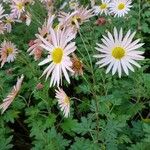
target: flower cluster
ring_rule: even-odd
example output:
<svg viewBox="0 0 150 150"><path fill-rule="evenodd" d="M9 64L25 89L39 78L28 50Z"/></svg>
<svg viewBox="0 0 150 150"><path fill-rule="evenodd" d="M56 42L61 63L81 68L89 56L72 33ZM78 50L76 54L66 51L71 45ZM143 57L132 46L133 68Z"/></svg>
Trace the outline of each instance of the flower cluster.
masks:
<svg viewBox="0 0 150 150"><path fill-rule="evenodd" d="M29 47L27 51L29 55L33 55L35 61L40 61L38 65L41 66L45 65L47 67L43 70L43 74L41 76L46 76L46 80L50 77L50 87L57 87L56 94L56 98L58 99L58 103L60 107L63 112L65 117L68 117L70 113L70 99L64 91L59 87L63 85L64 78L68 83L71 83L70 78L73 75L77 76L79 75L83 76L83 64L81 60L77 57L76 50L77 49L76 45L75 40L78 35L81 25L88 21L92 17L99 14L108 14L116 16L121 17L125 16L129 11L132 6L131 4L131 0L102 0L100 4L96 5L94 1L91 0L92 8L81 6L75 1L70 1L69 3L71 12L66 12L62 11L66 4L65 2L61 7L61 11L56 13L53 9L54 0L40 0L44 4L48 11L48 17L45 21L41 28L38 28L38 32L39 33L35 34L36 38L29 41ZM134 40L135 32L131 33L130 29L124 36L122 27L119 31L114 27L114 33L107 32L107 36L103 35L102 44L98 43L95 49L101 53L93 56L98 59L97 64L101 67L107 66L106 73L110 72L111 69L113 76L117 71L120 78L123 72L129 76L129 70L134 71L133 65L139 67L140 66L136 61L145 59L142 55L144 53L138 50L138 49L142 47L144 43L140 43L140 39ZM17 21L21 22L25 16L26 25L30 25L31 21L31 14L26 10L26 6L30 4L32 5L36 2L32 0L12 0L11 2L7 2L10 4L11 12L10 14L4 14L4 10L2 5L0 5L0 33L4 34L5 29L6 30L11 33L11 24ZM1 68L7 62L11 62L15 59L18 52L17 48L14 44L10 42L5 40L1 45L0 50L0 56ZM7 99L10 99L8 105L4 107L4 111L12 101L18 92L23 79L22 76L17 85L17 89L13 90L10 95ZM105 24L105 20L100 19L97 22L97 24L101 23ZM3 108L3 103L0 107Z"/></svg>
<svg viewBox="0 0 150 150"><path fill-rule="evenodd" d="M100 4L96 5L95 4L94 6L92 2L93 8L96 11L94 11L96 15L100 14L100 15L104 13L106 15L111 14L109 15L114 15L114 17L122 17L126 15L130 10L130 8L133 6L131 5L132 1L130 0L102 0Z"/></svg>
<svg viewBox="0 0 150 150"><path fill-rule="evenodd" d="M1 69L5 63L8 62L9 63L14 61L16 57L16 55L18 52L18 50L14 44L9 41L3 41L5 42L1 43L0 51L0 55Z"/></svg>

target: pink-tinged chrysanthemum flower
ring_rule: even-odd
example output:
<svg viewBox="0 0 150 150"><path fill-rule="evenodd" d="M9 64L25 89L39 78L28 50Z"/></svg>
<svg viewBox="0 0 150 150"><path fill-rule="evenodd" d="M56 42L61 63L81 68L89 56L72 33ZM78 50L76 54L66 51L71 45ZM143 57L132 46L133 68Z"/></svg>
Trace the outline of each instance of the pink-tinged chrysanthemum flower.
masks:
<svg viewBox="0 0 150 150"><path fill-rule="evenodd" d="M12 25L15 21L15 20L12 15L7 15L6 14L5 19L4 21L6 30L9 34L12 30Z"/></svg>
<svg viewBox="0 0 150 150"><path fill-rule="evenodd" d="M123 17L127 14L129 14L127 13L131 10L129 9L133 6L131 5L132 1L130 0L113 0L110 4L110 13L114 14L114 17L117 17L115 16L119 17Z"/></svg>
<svg viewBox="0 0 150 150"><path fill-rule="evenodd" d="M8 95L3 101L3 102L0 106L1 111L2 109L1 114L3 114L13 101L17 95L20 90L24 77L24 75L21 76L21 77L17 79L17 83L16 84Z"/></svg>
<svg viewBox="0 0 150 150"><path fill-rule="evenodd" d="M5 26L3 22L0 22L0 34L4 34L5 28Z"/></svg>
<svg viewBox="0 0 150 150"><path fill-rule="evenodd" d="M110 0L101 0L101 2L99 6L97 5L93 7L94 11L96 15L100 14L100 15L104 13L105 15L109 14L109 10L108 9L110 4Z"/></svg>
<svg viewBox="0 0 150 150"><path fill-rule="evenodd" d="M4 13L4 10L2 4L0 4L0 19L1 19L6 15L2 14Z"/></svg>
<svg viewBox="0 0 150 150"><path fill-rule="evenodd" d="M141 55L145 52L136 50L140 48L143 46L143 43L139 43L140 41L140 39L135 40L133 41L135 34L137 32L131 33L130 29L125 36L123 36L123 32L121 28L119 32L115 27L114 29L114 35L113 35L109 32L108 31L108 36L103 36L102 40L103 44L97 44L96 50L97 50L103 54L98 54L94 56L99 59L100 59L96 64L100 65L100 67L103 67L108 65L106 72L107 74L112 68L112 72L113 76L117 71L120 78L123 70L128 76L129 74L129 70L134 71L133 65L140 68L140 65L135 61L139 60L143 60L145 58Z"/></svg>
<svg viewBox="0 0 150 150"><path fill-rule="evenodd" d="M14 61L16 57L16 55L18 52L16 51L18 51L15 45L9 41L7 41L9 42L5 41L1 44L0 51L0 55L1 67L3 67L3 66L7 61L9 63Z"/></svg>
<svg viewBox="0 0 150 150"><path fill-rule="evenodd" d="M25 12L25 8L24 4L25 6L24 0L12 0L11 10L12 8L11 13L14 17L14 18L18 18L19 19L22 13Z"/></svg>
<svg viewBox="0 0 150 150"><path fill-rule="evenodd" d="M40 66L45 64L50 63L49 65L44 71L42 75L42 76L46 74L46 79L51 75L50 87L55 85L59 86L62 82L62 74L64 74L66 80L70 83L70 79L68 74L67 71L73 72L72 68L71 70L72 63L70 59L69 55L76 50L75 42L70 42L75 38L75 34L73 33L71 28L63 29L64 30L57 29L59 30L55 30L52 28L50 28L51 42L48 41L39 35L39 38L42 40L43 44L41 44L41 47L48 51L49 54L47 58L40 63L39 64Z"/></svg>
<svg viewBox="0 0 150 150"><path fill-rule="evenodd" d="M74 15L75 16L76 13L77 15L77 11L75 11L71 13L60 12L58 16L59 18L58 17L59 22L59 26L62 27L68 27L72 26L71 22Z"/></svg>
<svg viewBox="0 0 150 150"><path fill-rule="evenodd" d="M74 27L78 29L79 29L80 25L84 23L85 22L89 21L89 17L90 18L94 16L93 11L94 10L90 9L88 10L86 6L86 8L82 7L79 8L74 12L70 14L69 14L62 12L61 13L59 16L59 21L61 25Z"/></svg>
<svg viewBox="0 0 150 150"><path fill-rule="evenodd" d="M59 89L54 91L56 91L56 96L55 96L58 100L58 104L60 108L60 109L63 113L65 118L66 116L66 118L69 117L70 113L70 99L63 90L64 89L57 88Z"/></svg>
<svg viewBox="0 0 150 150"><path fill-rule="evenodd" d="M41 0L41 2L45 5L47 10L48 10L49 13L52 13L53 12L53 8L54 0Z"/></svg>
<svg viewBox="0 0 150 150"><path fill-rule="evenodd" d="M34 59L37 60L41 58L40 56L42 55L43 50L44 49L39 46L43 43L42 42L41 40L38 36L37 39L33 41L31 46L30 44L30 47L27 51L31 53L28 55L34 55ZM47 36L49 32L49 30L51 27L53 23L54 17L54 15L51 16L50 15L47 21L46 20L43 26L41 26L43 27L38 29L39 33L40 36L46 38L48 40L50 40L50 37Z"/></svg>

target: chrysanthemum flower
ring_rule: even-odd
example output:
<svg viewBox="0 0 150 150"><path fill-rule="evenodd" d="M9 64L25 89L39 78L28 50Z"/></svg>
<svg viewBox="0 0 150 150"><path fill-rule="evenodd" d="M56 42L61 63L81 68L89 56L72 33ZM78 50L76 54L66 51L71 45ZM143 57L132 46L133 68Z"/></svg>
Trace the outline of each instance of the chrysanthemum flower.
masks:
<svg viewBox="0 0 150 150"><path fill-rule="evenodd" d="M1 45L0 51L0 55L1 67L3 67L3 66L7 61L9 63L14 61L16 57L16 55L18 52L16 51L18 51L15 45L9 41L7 42L8 41L4 41Z"/></svg>
<svg viewBox="0 0 150 150"><path fill-rule="evenodd" d="M100 5L98 7L97 5L93 7L94 11L96 15L100 14L100 15L104 13L105 15L109 14L109 10L108 9L110 4L110 0L102 0Z"/></svg>
<svg viewBox="0 0 150 150"><path fill-rule="evenodd" d="M38 36L36 40L34 40L34 43L32 40L32 45L30 45L30 47L27 51L31 53L28 55L34 55L34 59L36 60L40 59L43 51L43 48L39 46L43 43L42 42L41 40ZM40 36L45 38L50 41L50 37L47 36L49 32L49 28L51 28L53 23L54 17L55 17L53 14L51 17L50 15L47 21L45 21L45 22L42 27L43 28L40 28L38 29L39 33Z"/></svg>
<svg viewBox="0 0 150 150"><path fill-rule="evenodd" d="M132 1L130 0L113 0L110 4L110 13L114 14L114 17L119 16L117 17L122 17L126 15L124 14L129 14L127 13L131 10L129 9L133 6L131 5Z"/></svg>
<svg viewBox="0 0 150 150"><path fill-rule="evenodd" d="M24 0L12 0L11 10L12 8L11 13L14 17L14 18L18 18L19 19L22 13L25 12L25 5Z"/></svg>
<svg viewBox="0 0 150 150"><path fill-rule="evenodd" d="M75 33L74 35L71 28L69 28L61 30L60 29L56 30L55 30L52 28L50 28L51 42L49 42L39 35L39 38L42 40L43 44L41 44L41 47L48 51L49 54L47 58L40 63L39 64L40 66L45 64L50 63L43 73L42 76L46 74L46 80L52 73L51 77L50 86L55 85L59 86L62 81L62 72L64 75L66 80L70 83L69 74L68 76L67 70L71 72L73 72L72 68L71 70L72 63L69 56L67 55L69 55L76 50L75 42L71 42L75 37Z"/></svg>
<svg viewBox="0 0 150 150"><path fill-rule="evenodd" d="M62 12L61 13L59 16L59 19L58 19L60 23L61 24L65 26L75 27L75 28L79 29L80 25L84 23L85 22L89 21L89 17L90 18L94 16L93 11L94 10L90 9L88 10L87 6L85 9L83 6L77 9L72 13L71 14Z"/></svg>
<svg viewBox="0 0 150 150"><path fill-rule="evenodd" d="M56 96L55 96L58 100L58 104L60 108L64 115L64 117L67 117L65 118L69 117L70 111L70 99L63 90L64 89L57 88L59 89L54 91L56 91Z"/></svg>
<svg viewBox="0 0 150 150"><path fill-rule="evenodd" d="M6 30L9 34L12 30L12 23L16 22L15 21L15 20L12 15L6 15L4 21Z"/></svg>
<svg viewBox="0 0 150 150"><path fill-rule="evenodd" d="M72 25L71 22L73 15L74 17L76 13L77 15L77 11L75 11L71 13L70 12L66 13L64 12L60 12L58 16L59 24L59 26L66 27L70 27Z"/></svg>
<svg viewBox="0 0 150 150"><path fill-rule="evenodd" d="M141 56L144 52L136 50L143 46L143 43L139 43L140 41L140 39L138 39L134 41L133 40L134 37L136 32L135 32L131 34L131 33L130 29L126 34L127 35L123 36L123 32L121 28L119 32L118 32L116 28L114 28L114 35L113 35L109 32L108 31L108 36L103 36L102 40L103 44L97 44L96 50L100 51L102 54L95 55L96 58L100 59L96 64L100 65L100 67L103 67L108 65L106 72L107 74L112 68L112 72L113 76L117 71L120 78L123 70L128 76L129 74L129 70L134 71L133 65L139 67L141 66L135 61L139 60L143 60L144 58L145 57Z"/></svg>
<svg viewBox="0 0 150 150"><path fill-rule="evenodd" d="M2 109L1 113L3 114L5 111L10 105L13 101L17 95L21 87L24 77L24 75L22 75L21 78L18 78L17 81L16 85L15 85L9 94L3 101L3 102L0 106L1 111Z"/></svg>

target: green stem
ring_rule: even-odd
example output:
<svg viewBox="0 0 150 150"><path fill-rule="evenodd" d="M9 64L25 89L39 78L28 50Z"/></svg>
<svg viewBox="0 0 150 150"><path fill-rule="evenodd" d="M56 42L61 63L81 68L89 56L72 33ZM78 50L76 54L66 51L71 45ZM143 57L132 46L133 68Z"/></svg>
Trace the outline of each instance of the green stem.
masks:
<svg viewBox="0 0 150 150"><path fill-rule="evenodd" d="M93 85L92 87L91 85L89 86L93 88L91 88L93 90L91 92L94 98L95 103L96 107L96 111L95 114L96 118L97 130L97 143L99 139L99 109L98 102L95 91L93 87L96 85L96 84L94 73L93 69L94 70L92 63L92 60L90 56L89 52L86 45L82 35L79 29L79 34L80 36L86 51L89 58L90 64L90 70L92 75ZM89 84L87 80L85 81ZM86 79L85 77L84 79Z"/></svg>

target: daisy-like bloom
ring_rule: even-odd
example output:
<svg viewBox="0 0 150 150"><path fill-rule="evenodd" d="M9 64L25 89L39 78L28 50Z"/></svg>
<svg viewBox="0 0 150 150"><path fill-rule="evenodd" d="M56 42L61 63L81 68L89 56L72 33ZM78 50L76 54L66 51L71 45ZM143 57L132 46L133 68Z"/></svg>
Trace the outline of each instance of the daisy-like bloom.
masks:
<svg viewBox="0 0 150 150"><path fill-rule="evenodd" d="M30 43L29 45L30 47L27 51L31 53L28 55L34 55L34 59L36 60L40 59L43 52L43 48L39 46L43 43L42 42L41 40L38 36L37 39L33 41L32 40L32 44ZM50 15L47 21L45 21L45 22L42 27L43 28L38 28L39 34L37 35L41 35L40 36L45 38L50 41L50 37L48 37L49 30L52 26L53 22L55 16L53 14L51 17Z"/></svg>
<svg viewBox="0 0 150 150"><path fill-rule="evenodd" d="M16 55L18 52L18 50L14 44L9 41L7 42L8 41L4 41L1 45L0 50L0 54L1 68L2 68L5 63L8 62L9 63L14 61L16 57Z"/></svg>
<svg viewBox="0 0 150 150"><path fill-rule="evenodd" d="M12 0L11 10L11 14L15 17L13 18L18 18L19 19L22 13L25 12L25 1L23 0Z"/></svg>
<svg viewBox="0 0 150 150"><path fill-rule="evenodd" d="M11 91L8 95L3 101L3 102L0 106L1 111L2 109L1 114L3 114L13 101L19 92L24 78L24 75L21 76L21 77L17 79L17 81L16 85L14 85L13 89Z"/></svg>
<svg viewBox="0 0 150 150"><path fill-rule="evenodd" d="M131 32L130 30L127 32L125 36L123 36L123 32L121 28L119 32L115 27L114 29L114 35L113 35L109 32L108 31L108 36L103 36L102 40L103 44L97 44L96 50L97 50L102 53L94 56L95 57L99 59L100 59L96 64L100 65L100 67L103 67L108 65L106 72L107 74L112 68L112 72L113 76L117 71L120 78L123 70L126 74L127 75L129 75L129 70L134 71L133 65L140 68L140 65L135 61L139 60L143 60L144 58L145 57L141 56L144 52L136 50L143 46L143 43L139 43L140 41L140 39L139 39L133 41L134 35L135 37L136 32L132 33Z"/></svg>
<svg viewBox="0 0 150 150"><path fill-rule="evenodd" d="M79 29L80 25L84 23L85 22L89 21L89 17L90 18L94 16L93 11L94 10L90 9L88 11L88 7L84 8L83 6L79 8L73 12L74 13L69 14L62 12L61 13L59 16L59 19L58 19L61 25L65 26L69 26Z"/></svg>
<svg viewBox="0 0 150 150"><path fill-rule="evenodd" d="M52 13L54 8L53 6L54 2L54 0L41 0L41 2L45 5L47 10L48 10L48 13Z"/></svg>
<svg viewBox="0 0 150 150"><path fill-rule="evenodd" d="M12 30L12 24L16 22L20 23L21 21L17 19L16 20L12 14L8 15L6 15L4 21L2 21L6 24L5 25L6 30L9 34Z"/></svg>
<svg viewBox="0 0 150 150"><path fill-rule="evenodd" d="M100 14L100 15L104 13L105 15L109 14L109 10L108 9L110 4L110 0L102 0L100 5L98 7L97 5L93 7L94 11L96 15Z"/></svg>
<svg viewBox="0 0 150 150"><path fill-rule="evenodd" d="M75 11L71 13L70 12L66 13L64 12L60 12L58 16L59 26L63 28L64 27L70 27L72 25L71 22L73 15L74 17L76 13L77 15L77 11Z"/></svg>
<svg viewBox="0 0 150 150"><path fill-rule="evenodd" d="M4 21L6 30L9 34L12 30L12 25L15 21L15 20L12 15L6 15Z"/></svg>
<svg viewBox="0 0 150 150"><path fill-rule="evenodd" d="M51 76L50 87L53 85L54 86L57 84L58 87L62 81L62 73L63 73L68 83L70 83L69 74L68 76L67 70L71 72L73 72L72 68L71 70L72 63L69 56L67 56L76 50L75 42L70 42L75 38L75 34L73 33L71 28L64 29L62 30L60 29L56 30L52 28L50 28L51 42L48 41L39 35L39 38L42 40L43 44L41 44L41 47L48 51L49 54L47 58L40 63L39 64L40 66L45 64L50 63L49 65L44 71L42 75L42 76L46 74L46 79L52 74Z"/></svg>
<svg viewBox="0 0 150 150"><path fill-rule="evenodd" d="M73 75L78 76L79 75L83 75L83 64L81 60L73 53L72 55L72 59L71 60L73 65L72 66L73 71L74 71Z"/></svg>
<svg viewBox="0 0 150 150"><path fill-rule="evenodd" d="M88 7L84 8L82 5L81 7L77 9L77 13L73 16L71 20L71 24L74 25L79 29L79 26L83 24L85 22L89 21L89 17L90 18L94 16L93 11L94 10L90 9L88 11Z"/></svg>
<svg viewBox="0 0 150 150"><path fill-rule="evenodd" d="M114 17L118 16L119 17L123 17L127 14L129 14L127 13L131 10L129 9L133 6L131 5L132 1L130 0L113 0L110 4L110 13L114 14Z"/></svg>
<svg viewBox="0 0 150 150"><path fill-rule="evenodd" d="M63 90L64 89L57 88L59 89L54 91L56 91L56 96L54 97L58 99L58 104L60 108L64 115L64 117L67 117L65 118L69 117L70 113L70 99L67 95Z"/></svg>

